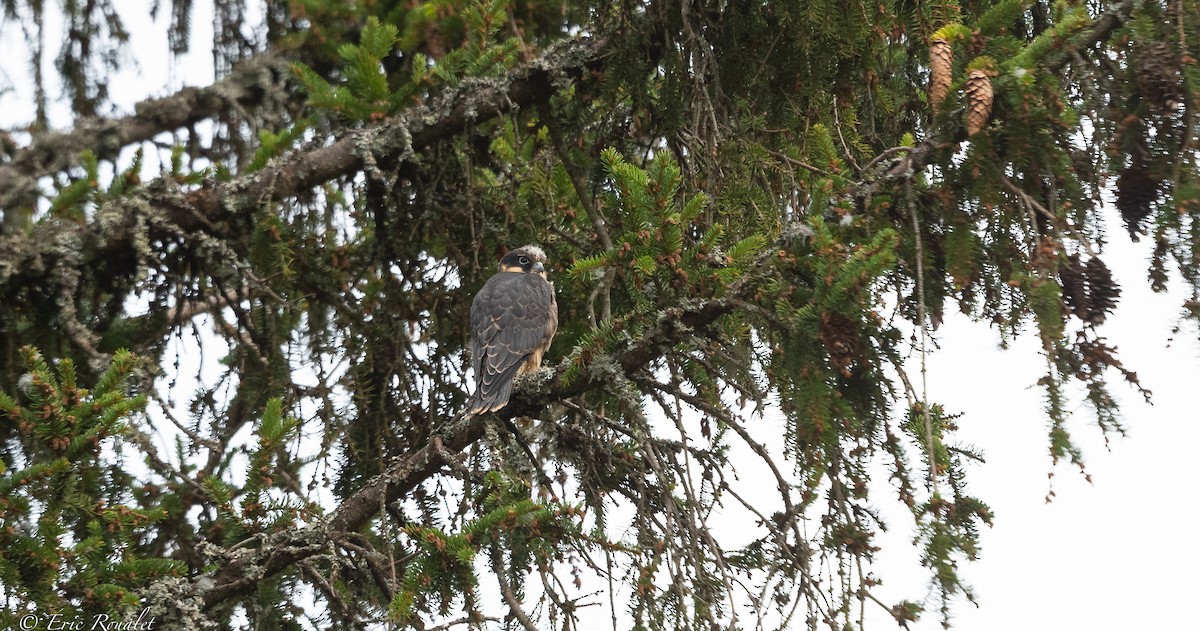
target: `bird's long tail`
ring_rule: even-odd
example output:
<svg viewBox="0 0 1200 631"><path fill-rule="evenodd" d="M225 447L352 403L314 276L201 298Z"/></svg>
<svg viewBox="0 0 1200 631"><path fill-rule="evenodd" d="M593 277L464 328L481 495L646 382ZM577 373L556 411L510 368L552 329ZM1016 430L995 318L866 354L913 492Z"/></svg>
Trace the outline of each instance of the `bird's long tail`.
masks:
<svg viewBox="0 0 1200 631"><path fill-rule="evenodd" d="M498 376L496 382L501 385L496 391L485 394L481 387L477 387L465 412L466 417L502 409L508 403L511 393L514 380L523 362L518 362Z"/></svg>

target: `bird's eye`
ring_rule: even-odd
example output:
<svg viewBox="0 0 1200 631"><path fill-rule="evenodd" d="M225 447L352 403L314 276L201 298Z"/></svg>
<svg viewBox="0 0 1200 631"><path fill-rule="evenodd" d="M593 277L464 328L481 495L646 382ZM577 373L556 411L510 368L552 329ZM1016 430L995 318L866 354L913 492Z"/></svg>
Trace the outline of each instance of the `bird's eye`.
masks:
<svg viewBox="0 0 1200 631"><path fill-rule="evenodd" d="M519 263L522 265L528 265L530 262L529 258L524 256L519 257Z"/></svg>

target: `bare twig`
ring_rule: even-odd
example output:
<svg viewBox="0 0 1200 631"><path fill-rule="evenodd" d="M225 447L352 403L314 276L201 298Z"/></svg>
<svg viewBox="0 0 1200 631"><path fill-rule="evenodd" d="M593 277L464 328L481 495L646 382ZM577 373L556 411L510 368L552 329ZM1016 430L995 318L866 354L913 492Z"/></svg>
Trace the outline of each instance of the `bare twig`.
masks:
<svg viewBox="0 0 1200 631"><path fill-rule="evenodd" d="M547 99L538 103L542 121L548 128L553 145L564 168L567 172L577 196L592 224L598 240L602 248L607 251L613 249L613 242L609 233L606 220L587 189L585 175L571 157L562 135L561 128ZM600 282L593 291L588 301L590 318L592 326L611 319L611 287L615 277L615 269L610 267L605 272ZM601 315L597 321L591 306L598 295L601 300Z"/></svg>
<svg viewBox="0 0 1200 631"><path fill-rule="evenodd" d="M799 160L778 151L767 149L768 153L777 159L792 165L826 177L832 177L833 174L825 170Z"/></svg>
<svg viewBox="0 0 1200 631"><path fill-rule="evenodd" d="M187 87L170 96L145 100L134 106L134 113L120 118L90 120L69 131L35 133L30 145L19 150L12 160L0 166L0 207L11 207L12 196L36 184L37 178L65 170L78 163L82 149L90 149L101 159L112 159L127 145L148 140L159 134L181 128L216 115L235 106L244 107L253 105L252 101L259 101L289 93L295 80L287 59L267 55L243 62L231 74L205 88Z"/></svg>
<svg viewBox="0 0 1200 631"><path fill-rule="evenodd" d="M366 537L360 533L337 533L332 535L340 547L357 554L367 565L372 578L385 596L388 602L394 600L396 593L395 589L396 579L395 569L393 564L390 580L380 563L381 555L374 548Z"/></svg>
<svg viewBox="0 0 1200 631"><path fill-rule="evenodd" d="M878 164L883 160L896 154L909 151L912 151L913 147L907 146L896 146L885 150L877 155L863 168L862 172L865 173L869 172Z"/></svg>
<svg viewBox="0 0 1200 631"><path fill-rule="evenodd" d="M1063 221L1032 196L1014 183L1005 174L1001 173L1000 179L1005 188L1017 196L1031 213L1035 212L1047 218L1051 226L1058 230ZM1087 237L1066 225L1067 233L1079 243L1090 256L1096 256L1097 252Z"/></svg>
<svg viewBox="0 0 1200 631"><path fill-rule="evenodd" d="M560 161L567 172L580 202L593 225L597 238L604 249L609 250L613 248L613 244L607 228L607 222L595 204L592 195L587 191L586 180L582 172L571 158L569 151L565 144L560 126L548 101L542 100L539 104L539 111L543 123L547 126L552 141Z"/></svg>
<svg viewBox="0 0 1200 631"><path fill-rule="evenodd" d="M491 554L494 572L504 600L509 607L511 613L527 631L539 631L537 626L523 609L506 577L499 548L493 545Z"/></svg>
<svg viewBox="0 0 1200 631"><path fill-rule="evenodd" d="M924 423L931 492L934 496L938 494L938 466L935 452L931 412L928 402L927 389L927 369L926 362L928 354L927 341L928 337L925 288L924 281L924 251L920 225L910 185L906 183L905 187L907 208L911 219L915 249L915 256L917 293L918 325L920 329L921 395L921 404Z"/></svg>
<svg viewBox="0 0 1200 631"><path fill-rule="evenodd" d="M501 622L501 618L476 615L472 615L454 620L435 627L428 627L422 631L446 631L453 627L461 625L476 625L481 622Z"/></svg>
<svg viewBox="0 0 1200 631"><path fill-rule="evenodd" d="M165 317L168 322L176 323L192 319L198 316L244 300L248 297L248 291L246 287L240 287L236 291L232 290L222 294L211 294L196 300L187 300L167 310Z"/></svg>

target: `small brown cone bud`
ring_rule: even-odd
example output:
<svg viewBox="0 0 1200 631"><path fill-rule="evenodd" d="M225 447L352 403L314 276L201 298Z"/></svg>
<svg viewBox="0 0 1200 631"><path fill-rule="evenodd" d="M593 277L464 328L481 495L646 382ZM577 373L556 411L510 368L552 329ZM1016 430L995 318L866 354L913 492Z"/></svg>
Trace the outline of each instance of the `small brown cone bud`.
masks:
<svg viewBox="0 0 1200 631"><path fill-rule="evenodd" d="M965 90L967 104L966 119L966 125L968 136L973 136L983 129L989 118L992 110L993 94L991 82L988 71L978 69L970 72L966 81Z"/></svg>
<svg viewBox="0 0 1200 631"><path fill-rule="evenodd" d="M937 111L948 95L952 78L953 49L950 44L940 37L931 41L929 46L931 75L929 93L932 108Z"/></svg>

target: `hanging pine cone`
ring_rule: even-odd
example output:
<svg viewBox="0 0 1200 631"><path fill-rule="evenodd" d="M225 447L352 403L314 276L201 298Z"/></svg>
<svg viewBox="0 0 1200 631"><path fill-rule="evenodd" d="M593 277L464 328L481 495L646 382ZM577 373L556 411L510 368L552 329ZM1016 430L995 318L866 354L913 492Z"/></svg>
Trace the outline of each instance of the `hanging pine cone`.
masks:
<svg viewBox="0 0 1200 631"><path fill-rule="evenodd" d="M1151 287L1154 292L1162 292L1166 291L1166 284L1168 280L1167 267L1167 258L1169 254L1169 243L1163 238L1160 237L1156 239L1154 251L1153 249L1148 275L1151 281Z"/></svg>
<svg viewBox="0 0 1200 631"><path fill-rule="evenodd" d="M829 354L831 364L845 376L849 376L851 372L850 367L855 357L858 353L859 339L857 329L852 321L839 312L822 312L820 337Z"/></svg>
<svg viewBox="0 0 1200 631"><path fill-rule="evenodd" d="M966 127L968 136L973 136L983 129L988 121L992 110L993 92L989 74L986 70L977 69L971 71L968 76L965 87L967 107L966 114Z"/></svg>
<svg viewBox="0 0 1200 631"><path fill-rule="evenodd" d="M1068 259L1067 263L1060 265L1058 271L1064 302L1073 314L1082 320L1086 321L1090 310L1090 303L1087 293L1087 281L1083 272L1084 268L1078 254L1072 254Z"/></svg>
<svg viewBox="0 0 1200 631"><path fill-rule="evenodd" d="M1133 241L1138 241L1139 235L1143 234L1143 224L1151 211L1151 204L1158 196L1159 181L1151 176L1148 169L1138 164L1125 169L1116 181L1116 204Z"/></svg>
<svg viewBox="0 0 1200 631"><path fill-rule="evenodd" d="M1119 287L1114 281L1110 270L1097 256L1088 261L1085 270L1085 274L1087 279L1089 307L1087 320L1095 325L1102 324L1105 320L1107 312L1112 312L1116 306L1121 291Z"/></svg>
<svg viewBox="0 0 1200 631"><path fill-rule="evenodd" d="M1183 102L1182 81L1178 53L1172 46L1164 42L1150 42L1141 47L1135 67L1137 82L1140 93L1154 111L1160 113L1173 113L1179 110Z"/></svg>
<svg viewBox="0 0 1200 631"><path fill-rule="evenodd" d="M991 37L983 35L980 29L974 29L971 34L967 42L966 49L966 53L968 57L975 57L983 53L986 48L990 38Z"/></svg>
<svg viewBox="0 0 1200 631"><path fill-rule="evenodd" d="M949 92L952 78L953 50L950 44L944 39L939 37L931 40L929 47L931 76L930 80L929 95L932 108L936 112L945 100Z"/></svg>

